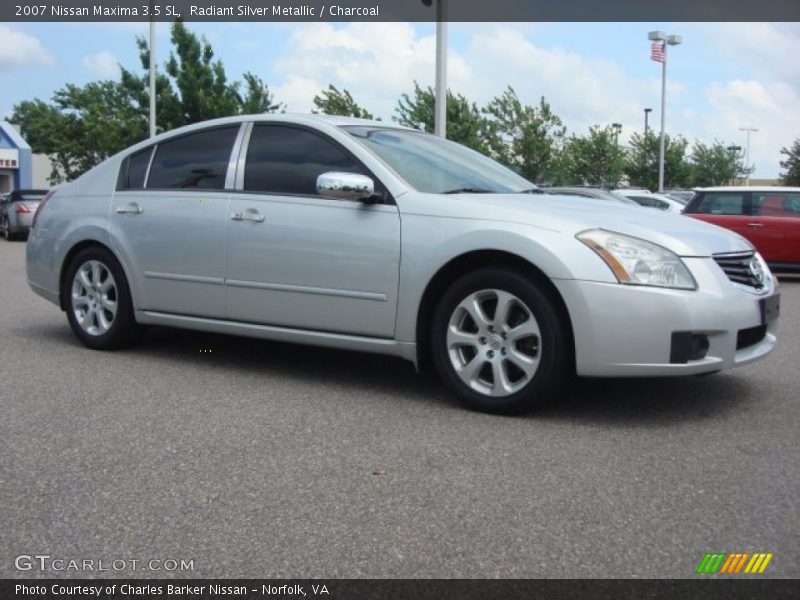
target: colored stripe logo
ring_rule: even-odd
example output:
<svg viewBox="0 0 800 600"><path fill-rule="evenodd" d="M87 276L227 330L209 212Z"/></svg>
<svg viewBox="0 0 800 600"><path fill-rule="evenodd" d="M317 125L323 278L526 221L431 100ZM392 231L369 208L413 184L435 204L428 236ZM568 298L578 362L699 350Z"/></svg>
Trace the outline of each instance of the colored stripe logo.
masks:
<svg viewBox="0 0 800 600"><path fill-rule="evenodd" d="M706 553L696 570L697 574L762 574L766 569L773 556L773 553L748 553Z"/></svg>

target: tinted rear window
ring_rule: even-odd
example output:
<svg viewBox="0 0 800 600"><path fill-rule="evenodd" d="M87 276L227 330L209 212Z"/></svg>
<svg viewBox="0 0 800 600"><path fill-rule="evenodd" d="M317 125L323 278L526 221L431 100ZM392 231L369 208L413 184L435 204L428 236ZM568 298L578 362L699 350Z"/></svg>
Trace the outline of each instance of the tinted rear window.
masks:
<svg viewBox="0 0 800 600"><path fill-rule="evenodd" d="M224 189L226 176L232 149L239 128L238 124L234 126L216 128L186 135L158 144L150 171L147 187L157 189Z"/></svg>

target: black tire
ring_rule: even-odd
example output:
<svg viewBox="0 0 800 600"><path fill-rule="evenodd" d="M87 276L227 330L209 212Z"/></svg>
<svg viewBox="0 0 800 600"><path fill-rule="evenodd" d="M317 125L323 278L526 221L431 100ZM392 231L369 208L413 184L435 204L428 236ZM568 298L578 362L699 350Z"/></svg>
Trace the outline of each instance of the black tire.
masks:
<svg viewBox="0 0 800 600"><path fill-rule="evenodd" d="M79 251L73 258L67 269L63 284L62 293L65 303L67 316L71 329L78 339L87 347L99 350L111 350L130 346L138 340L143 330L135 321L133 306L128 284L121 266L111 252L102 247L96 246ZM76 306L72 291L76 274L81 267L90 261L98 261L112 274L116 287L114 295L117 309L109 328L104 333L92 334L86 331L80 324L76 315Z"/></svg>
<svg viewBox="0 0 800 600"><path fill-rule="evenodd" d="M571 333L557 305L548 292L542 290L528 277L508 268L481 268L463 276L452 284L443 295L434 312L431 325L430 348L432 360L438 375L450 391L469 407L479 411L502 414L517 414L531 411L553 400L561 391L571 372ZM523 376L515 385L522 387L503 396L493 396L470 387L458 374L447 345L447 336L451 321L462 301L483 289L510 293L525 306L516 305L524 318L525 310L534 317L539 332L531 346L531 356L537 357L538 366L528 380ZM509 369L520 370L506 362L514 349L507 345L521 343L495 339L497 335L493 334L494 342L502 343L503 358L499 358L508 380ZM464 358L466 365L471 365L480 352L489 352L485 341L472 359Z"/></svg>
<svg viewBox="0 0 800 600"><path fill-rule="evenodd" d="M6 241L14 241L16 237L10 230L10 227L7 222L6 225L4 229L4 237Z"/></svg>

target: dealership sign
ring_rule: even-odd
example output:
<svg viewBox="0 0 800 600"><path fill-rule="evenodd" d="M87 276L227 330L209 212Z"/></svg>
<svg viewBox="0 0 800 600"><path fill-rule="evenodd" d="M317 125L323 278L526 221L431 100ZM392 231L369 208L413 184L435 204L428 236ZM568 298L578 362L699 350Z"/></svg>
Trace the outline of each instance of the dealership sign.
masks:
<svg viewBox="0 0 800 600"><path fill-rule="evenodd" d="M0 149L0 168L8 168L19 169L19 151L16 149Z"/></svg>

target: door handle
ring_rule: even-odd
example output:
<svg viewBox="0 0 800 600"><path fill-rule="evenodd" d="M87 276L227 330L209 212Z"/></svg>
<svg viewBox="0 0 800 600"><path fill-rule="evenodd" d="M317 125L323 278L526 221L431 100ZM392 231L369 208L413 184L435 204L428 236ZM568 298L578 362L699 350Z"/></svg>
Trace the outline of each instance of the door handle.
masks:
<svg viewBox="0 0 800 600"><path fill-rule="evenodd" d="M254 210L250 209L250 210L242 212L235 213L231 213L230 218L235 221L248 221L256 223L261 223L265 221L265 216L261 214Z"/></svg>
<svg viewBox="0 0 800 600"><path fill-rule="evenodd" d="M133 202L123 206L119 206L115 208L116 213L121 214L140 214L144 211L137 203Z"/></svg>
<svg viewBox="0 0 800 600"><path fill-rule="evenodd" d="M764 224L763 223L759 223L755 222L757 223L748 223L748 227L753 228L763 228L764 226Z"/></svg>

